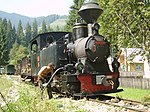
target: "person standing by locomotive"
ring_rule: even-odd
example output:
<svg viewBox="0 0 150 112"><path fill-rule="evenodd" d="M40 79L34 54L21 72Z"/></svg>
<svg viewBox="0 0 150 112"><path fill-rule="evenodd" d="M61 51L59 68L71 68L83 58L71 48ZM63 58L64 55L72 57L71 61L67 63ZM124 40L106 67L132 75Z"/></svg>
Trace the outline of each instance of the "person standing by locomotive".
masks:
<svg viewBox="0 0 150 112"><path fill-rule="evenodd" d="M50 78L53 73L54 69L54 64L53 63L49 63L47 66L43 66L38 73L38 79L39 85L42 91L42 95L43 93L44 89L43 91L44 87L43 84L48 82ZM49 98L50 100L52 97L52 91L50 83L48 86L47 84L47 90Z"/></svg>

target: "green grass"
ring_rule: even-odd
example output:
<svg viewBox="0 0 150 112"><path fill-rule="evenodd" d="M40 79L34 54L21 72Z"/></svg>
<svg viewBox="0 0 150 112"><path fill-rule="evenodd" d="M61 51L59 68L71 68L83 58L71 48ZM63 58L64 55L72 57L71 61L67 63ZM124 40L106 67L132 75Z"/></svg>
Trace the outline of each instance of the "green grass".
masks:
<svg viewBox="0 0 150 112"><path fill-rule="evenodd" d="M7 78L8 77L4 75L0 75L0 91L3 91L8 88L12 86L12 81L11 81Z"/></svg>
<svg viewBox="0 0 150 112"><path fill-rule="evenodd" d="M6 106L0 108L0 110L3 110L5 112L62 112L57 106L57 102L53 100L50 100L46 99L42 101L41 98L40 89L31 84L26 84L20 81L16 86L12 80L13 79L9 79L5 78L8 76L4 76L0 78L0 84L4 91L2 93L4 97L4 102L6 98L6 101L7 105L4 105ZM12 89L16 89L19 95L19 99L15 102L13 101L7 101L8 95L11 90L12 92ZM5 84L3 87L2 84ZM13 96L16 97L18 96Z"/></svg>
<svg viewBox="0 0 150 112"><path fill-rule="evenodd" d="M64 112L69 109L70 112L73 110L75 110L75 112L86 112L81 109L77 109L77 108L70 104L66 105L67 103L65 101L54 99L54 98L50 100L46 97L47 95L46 91L45 90L44 97L45 95L44 100L41 100L41 96L40 89L31 84L26 84L23 82L19 81L17 85L13 83L15 82L11 79L5 78L8 76L4 76L0 78L0 85L1 89L5 90L6 91L2 93L4 97L3 101L4 100L6 99L7 105L3 106L5 107L0 107L0 111L9 112ZM7 101L8 95L8 93L13 89L17 90L18 94L19 94L19 98L18 100L14 102L15 101ZM2 86L3 83L6 86ZM0 99L2 99L1 97L0 95Z"/></svg>
<svg viewBox="0 0 150 112"><path fill-rule="evenodd" d="M7 76L3 75L0 75L0 91L2 94L6 94L9 88L12 87L12 80L9 80Z"/></svg>
<svg viewBox="0 0 150 112"><path fill-rule="evenodd" d="M133 100L142 101L144 102L145 100L149 101L150 104L150 100L146 100L149 99L150 99L150 90L139 89L129 88L125 88L121 87L118 89L123 89L124 91L117 93L113 93L109 94L109 95L117 97L118 96L121 98Z"/></svg>

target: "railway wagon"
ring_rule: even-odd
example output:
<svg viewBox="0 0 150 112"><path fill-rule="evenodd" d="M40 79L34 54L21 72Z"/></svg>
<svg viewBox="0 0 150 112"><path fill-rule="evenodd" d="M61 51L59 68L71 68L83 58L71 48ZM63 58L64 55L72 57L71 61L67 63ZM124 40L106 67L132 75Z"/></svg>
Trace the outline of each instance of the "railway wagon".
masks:
<svg viewBox="0 0 150 112"><path fill-rule="evenodd" d="M0 68L0 74L14 75L16 70L14 65L10 64L7 64L7 65Z"/></svg>
<svg viewBox="0 0 150 112"><path fill-rule="evenodd" d="M15 73L16 75L20 75L22 79L22 80L31 79L32 83L34 79L34 78L31 73L31 61L29 56L26 56L21 59L17 60L16 72Z"/></svg>

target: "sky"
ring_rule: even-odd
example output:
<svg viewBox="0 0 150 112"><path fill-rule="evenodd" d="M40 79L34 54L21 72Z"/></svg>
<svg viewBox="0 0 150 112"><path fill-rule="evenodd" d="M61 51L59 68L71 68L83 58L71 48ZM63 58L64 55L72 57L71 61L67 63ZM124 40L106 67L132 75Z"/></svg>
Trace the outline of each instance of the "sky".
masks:
<svg viewBox="0 0 150 112"><path fill-rule="evenodd" d="M3 11L10 13L15 13L27 16L32 17L47 16L52 14L67 15L69 14L70 6L73 4L73 0L0 0L0 10Z"/></svg>

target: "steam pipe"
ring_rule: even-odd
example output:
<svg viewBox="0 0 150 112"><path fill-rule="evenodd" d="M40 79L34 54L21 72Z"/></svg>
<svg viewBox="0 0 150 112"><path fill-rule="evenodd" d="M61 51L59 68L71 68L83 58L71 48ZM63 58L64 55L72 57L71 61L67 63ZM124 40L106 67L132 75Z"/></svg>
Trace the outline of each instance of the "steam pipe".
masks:
<svg viewBox="0 0 150 112"><path fill-rule="evenodd" d="M46 85L42 91L43 92L50 83L56 74L59 70L63 70L65 68L61 67L59 68L54 72L49 80L46 84Z"/></svg>

